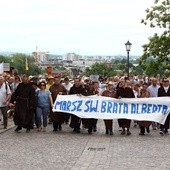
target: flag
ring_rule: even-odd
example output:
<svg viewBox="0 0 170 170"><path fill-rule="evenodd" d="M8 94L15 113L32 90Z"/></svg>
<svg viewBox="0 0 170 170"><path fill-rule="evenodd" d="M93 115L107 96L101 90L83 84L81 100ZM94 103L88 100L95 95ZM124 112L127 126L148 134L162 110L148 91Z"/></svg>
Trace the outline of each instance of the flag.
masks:
<svg viewBox="0 0 170 170"><path fill-rule="evenodd" d="M28 71L29 70L27 58L26 56L25 65L25 70Z"/></svg>

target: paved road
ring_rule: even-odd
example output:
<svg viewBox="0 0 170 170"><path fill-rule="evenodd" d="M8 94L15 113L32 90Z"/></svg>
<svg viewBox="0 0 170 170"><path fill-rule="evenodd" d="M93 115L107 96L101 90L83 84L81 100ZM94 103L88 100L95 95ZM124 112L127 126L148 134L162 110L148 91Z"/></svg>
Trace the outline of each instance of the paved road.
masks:
<svg viewBox="0 0 170 170"><path fill-rule="evenodd" d="M98 121L98 131L92 135L88 135L87 130L82 130L82 134L74 134L67 124L63 126L63 132L52 133L52 125L48 125L48 132L38 132L34 130L26 134L24 129L21 133L15 133L13 128L5 132L0 134L0 169L3 170L48 170L87 170L130 170L128 169L137 170L166 170L170 169L170 135L160 136L158 131L151 130L151 135L141 136L138 135L140 129L131 127L132 136L122 136L118 130L117 122L114 123L114 136L105 135L105 131L103 121Z"/></svg>

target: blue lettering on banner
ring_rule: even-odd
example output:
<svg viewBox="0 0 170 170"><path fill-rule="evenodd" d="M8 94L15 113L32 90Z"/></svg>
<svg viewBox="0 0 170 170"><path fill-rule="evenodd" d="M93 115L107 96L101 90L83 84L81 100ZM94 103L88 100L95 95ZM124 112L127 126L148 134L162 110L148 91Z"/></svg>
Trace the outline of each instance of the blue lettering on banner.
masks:
<svg viewBox="0 0 170 170"><path fill-rule="evenodd" d="M98 104L98 100L94 101L91 101L90 110L90 112L97 112Z"/></svg>
<svg viewBox="0 0 170 170"><path fill-rule="evenodd" d="M112 113L112 110L111 109L113 104L111 103L113 102L108 102L107 113Z"/></svg>
<svg viewBox="0 0 170 170"><path fill-rule="evenodd" d="M118 108L118 104L116 103L114 103L113 108L113 113L117 113Z"/></svg>
<svg viewBox="0 0 170 170"><path fill-rule="evenodd" d="M168 113L168 107L165 105L163 105L162 114L164 114L164 115Z"/></svg>
<svg viewBox="0 0 170 170"><path fill-rule="evenodd" d="M60 107L60 111L61 109L62 101L60 102L57 101L54 106L54 109L57 109L58 104Z"/></svg>
<svg viewBox="0 0 170 170"><path fill-rule="evenodd" d="M98 105L99 101L98 100L94 101L93 100L89 100L85 102L86 110L85 108L84 112L97 112L98 111L97 108L98 110Z"/></svg>
<svg viewBox="0 0 170 170"><path fill-rule="evenodd" d="M107 103L104 101L102 101L101 106L101 111L102 113L106 112L106 107Z"/></svg>
<svg viewBox="0 0 170 170"><path fill-rule="evenodd" d="M89 112L90 108L89 103L90 105L90 101L86 101L85 103L86 109L85 108L84 112Z"/></svg>
<svg viewBox="0 0 170 170"><path fill-rule="evenodd" d="M128 114L128 104L125 103L123 109L124 107L123 112L127 114Z"/></svg>
<svg viewBox="0 0 170 170"><path fill-rule="evenodd" d="M142 108L141 113L146 113L147 111L147 104L142 104Z"/></svg>
<svg viewBox="0 0 170 170"><path fill-rule="evenodd" d="M81 100L73 101L73 102L69 100L70 101L56 101L54 106L54 110L58 110L66 112L93 112L97 113L100 110L101 113L121 114L153 114L157 113L164 114L164 115L168 113L168 107L167 105L155 104L147 104L145 103L141 104L137 103L132 103L130 104L118 102L106 101L101 101L100 105L99 105L100 100L86 100L88 101ZM82 107L83 105L84 107L84 108ZM99 106L101 107L100 109ZM84 101L84 105L83 103Z"/></svg>
<svg viewBox="0 0 170 170"><path fill-rule="evenodd" d="M154 103L153 105L152 112L155 113L156 113L157 109L157 107Z"/></svg>
<svg viewBox="0 0 170 170"><path fill-rule="evenodd" d="M121 110L123 103L119 103L119 111L118 111L120 115L121 111Z"/></svg>
<svg viewBox="0 0 170 170"><path fill-rule="evenodd" d="M131 104L131 114L135 114L136 112L136 104Z"/></svg>
<svg viewBox="0 0 170 170"><path fill-rule="evenodd" d="M151 110L152 104L148 104L147 113L151 113Z"/></svg>

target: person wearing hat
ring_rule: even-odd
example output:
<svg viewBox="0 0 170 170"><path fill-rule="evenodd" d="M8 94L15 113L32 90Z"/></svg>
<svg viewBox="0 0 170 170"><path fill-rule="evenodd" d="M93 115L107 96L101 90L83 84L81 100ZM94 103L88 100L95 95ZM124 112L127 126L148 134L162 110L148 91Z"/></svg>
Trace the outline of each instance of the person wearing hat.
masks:
<svg viewBox="0 0 170 170"><path fill-rule="evenodd" d="M49 90L50 88L54 83L54 77L53 76L49 76L47 79L46 90Z"/></svg>

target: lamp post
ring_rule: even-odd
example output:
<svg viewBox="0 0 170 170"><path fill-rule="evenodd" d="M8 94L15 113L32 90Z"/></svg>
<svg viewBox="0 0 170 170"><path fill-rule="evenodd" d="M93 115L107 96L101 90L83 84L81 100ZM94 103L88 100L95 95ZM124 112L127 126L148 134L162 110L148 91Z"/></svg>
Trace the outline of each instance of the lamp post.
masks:
<svg viewBox="0 0 170 170"><path fill-rule="evenodd" d="M127 61L128 75L128 80L129 78L129 53L131 49L132 44L129 42L129 39L125 44L126 49L127 53Z"/></svg>

